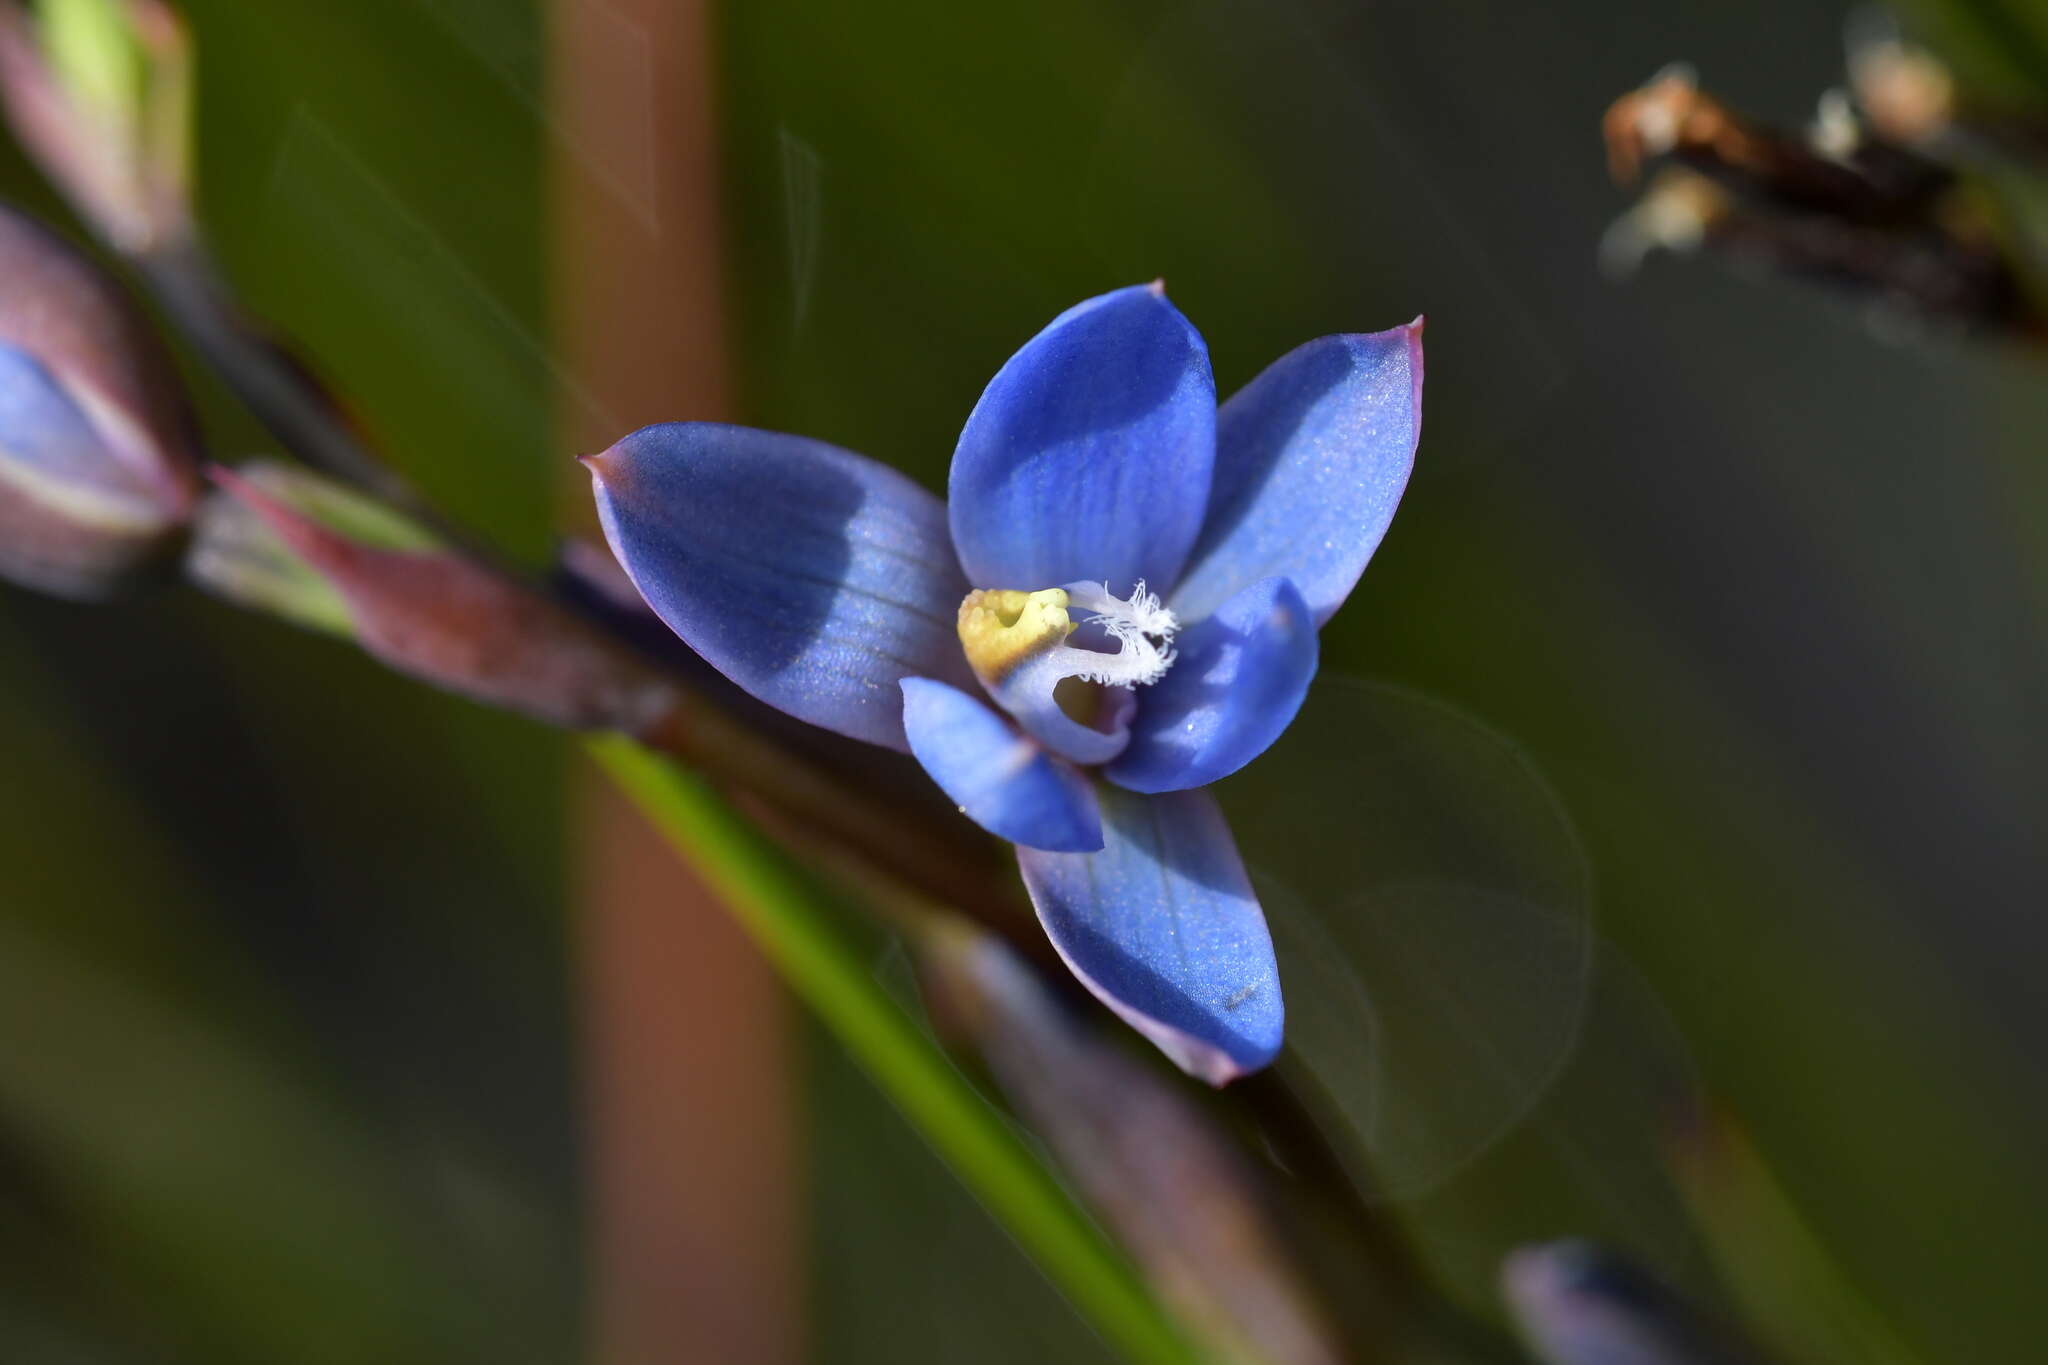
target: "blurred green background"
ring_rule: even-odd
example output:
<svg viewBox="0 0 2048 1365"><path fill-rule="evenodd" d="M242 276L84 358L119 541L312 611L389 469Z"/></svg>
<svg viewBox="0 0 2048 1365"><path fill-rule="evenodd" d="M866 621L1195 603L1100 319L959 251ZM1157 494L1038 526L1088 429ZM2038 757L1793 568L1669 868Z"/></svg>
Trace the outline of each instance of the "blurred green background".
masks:
<svg viewBox="0 0 2048 1365"><path fill-rule="evenodd" d="M1487 1314L1497 1258L1517 1241L1577 1232L1614 1237L1701 1294L1725 1288L1665 1166L1686 1106L1709 1094L1741 1119L1812 1230L1895 1337L1816 1336L1828 1361L2018 1362L2035 1355L2042 1250L2048 779L2048 392L2035 359L1947 342L1886 343L1853 306L1794 287L1661 260L1625 285L1599 275L1594 246L1625 198L1607 182L1596 131L1605 104L1678 56L1735 105L1791 125L1840 77L1843 7L1834 0L1525 7L1452 0L1047 0L1031 5L745 3L720 6L717 50L737 368L746 419L874 453L939 486L963 415L1009 351L1079 297L1158 276L1208 338L1225 392L1303 338L1429 317L1426 419L1416 476L1388 541L1324 643L1328 687L1313 729L1224 795L1276 908L1302 1075L1323 1089L1451 1294ZM559 737L392 677L348 650L180 593L90 610L6 591L0 616L0 1356L29 1362L574 1360L587 1296L564 842L568 756ZM567 152L547 114L547 17L532 0L191 0L200 53L203 215L247 301L302 342L422 487L534 564L545 556L561 473L547 397L558 376L547 294L547 165ZM810 1353L830 1361L1088 1360L1103 1351L827 1040L807 1048ZM208 431L225 459L269 450L266 437L202 380ZM10 148L0 192L54 215L53 201ZM1317 866L1315 848L1348 837L1367 846L1357 865Z"/></svg>

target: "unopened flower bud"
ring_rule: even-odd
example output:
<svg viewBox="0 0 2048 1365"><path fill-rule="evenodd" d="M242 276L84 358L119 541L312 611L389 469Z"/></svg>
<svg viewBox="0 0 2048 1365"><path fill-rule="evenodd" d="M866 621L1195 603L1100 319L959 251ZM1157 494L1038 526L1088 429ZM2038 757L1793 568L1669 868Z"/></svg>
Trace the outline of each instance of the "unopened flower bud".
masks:
<svg viewBox="0 0 2048 1365"><path fill-rule="evenodd" d="M34 221L0 206L0 576L59 595L102 597L134 575L180 530L190 513L198 482L193 423L168 354L108 276Z"/></svg>
<svg viewBox="0 0 2048 1365"><path fill-rule="evenodd" d="M1205 1112L1161 1073L1083 1025L1024 961L998 937L960 921L925 923L918 939L923 980L940 1030L974 1045L999 1086L1057 1157L1081 1195L1113 1231L1140 1270L1217 1360L1254 1360L1297 1365L1329 1365L1346 1358L1329 1321L1284 1243L1270 1209L1271 1193ZM1358 1281L1353 1295L1375 1317L1381 1285Z"/></svg>
<svg viewBox="0 0 2048 1365"><path fill-rule="evenodd" d="M232 491L205 498L197 513L185 571L196 584L219 597L311 629L347 637L355 633L349 603L333 582L286 543L254 500ZM231 478L241 493L256 492L359 544L394 551L438 552L445 548L428 530L365 494L290 464L255 460L240 467Z"/></svg>
<svg viewBox="0 0 2048 1365"><path fill-rule="evenodd" d="M1530 1347L1545 1365L1760 1365L1762 1358L1718 1324L1706 1320L1667 1287L1627 1261L1589 1242L1569 1241L1521 1248L1508 1258L1501 1276L1508 1305Z"/></svg>
<svg viewBox="0 0 2048 1365"><path fill-rule="evenodd" d="M350 635L369 653L395 669L462 695L573 729L613 729L644 736L676 708L678 692L657 670L550 597L452 549L381 505L312 474L283 466L259 465L244 473L212 472L232 504L211 506L201 521L190 571L203 585L225 596Z"/></svg>
<svg viewBox="0 0 2048 1365"><path fill-rule="evenodd" d="M181 239L190 233L191 56L189 39L179 16L162 0L43 0L32 18L16 0L0 0L0 93L19 141L108 245L125 253L142 253Z"/></svg>

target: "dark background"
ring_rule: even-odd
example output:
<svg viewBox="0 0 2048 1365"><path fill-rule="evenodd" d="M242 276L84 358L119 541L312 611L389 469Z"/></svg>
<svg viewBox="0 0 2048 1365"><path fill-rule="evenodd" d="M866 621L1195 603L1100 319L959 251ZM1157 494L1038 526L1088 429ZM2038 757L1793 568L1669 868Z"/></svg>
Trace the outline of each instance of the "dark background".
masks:
<svg viewBox="0 0 2048 1365"><path fill-rule="evenodd" d="M1748 1129L1807 1228L1891 1334L1835 1338L1825 1360L2015 1362L2033 1353L2048 1185L2042 1179L2048 639L2048 391L2037 359L1943 340L1884 340L1854 304L1697 262L1654 261L1631 282L1601 276L1596 242L1628 198L1607 181L1597 130L1606 103L1679 56L1734 105L1795 125L1842 75L1839 5L1267 1L828 4L753 0L724 6L718 49L737 367L746 419L862 449L939 484L963 415L1007 353L1076 299L1157 276L1208 338L1223 391L1306 337L1429 318L1426 419L1415 479L1379 557L1324 640L1327 686L1308 727L1226 799L1273 902L1297 1029L1292 1067L1328 1089L1454 1295L1485 1313L1497 1257L1518 1241L1576 1231L1617 1237L1701 1292L1717 1293L1712 1236L1687 1217L1667 1171L1686 1107L1709 1095ZM574 1356L585 1294L564 838L568 752L559 737L392 677L348 650L180 593L94 610L3 592L0 621L0 1355L27 1361L561 1360ZM204 216L236 284L319 360L419 484L534 563L545 556L562 475L547 289L547 165L566 151L548 117L544 15L487 0L197 0ZM1083 1359L1100 1349L826 1039L807 1060L812 1354L829 1360ZM264 452L263 435L201 384L216 452ZM1302 852L1317 831L1349 831L1368 851L1334 871ZM11 149L0 193L55 212ZM1418 839L1460 821L1494 837Z"/></svg>

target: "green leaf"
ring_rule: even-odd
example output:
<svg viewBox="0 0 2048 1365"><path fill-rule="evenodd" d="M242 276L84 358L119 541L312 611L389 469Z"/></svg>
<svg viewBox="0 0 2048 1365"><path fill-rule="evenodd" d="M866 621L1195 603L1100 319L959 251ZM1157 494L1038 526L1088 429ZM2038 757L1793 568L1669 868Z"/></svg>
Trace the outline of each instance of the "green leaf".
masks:
<svg viewBox="0 0 2048 1365"><path fill-rule="evenodd" d="M1725 1117L1715 1116L1673 1147L1674 1170L1712 1259L1725 1280L1749 1327L1786 1360L1854 1365L1923 1365L1919 1356L1900 1337L1877 1306L1862 1293L1809 1226L1746 1133Z"/></svg>
<svg viewBox="0 0 2048 1365"><path fill-rule="evenodd" d="M1104 1337L1133 1361L1185 1364L1199 1359L1134 1273L989 1103L978 1094L879 983L834 922L822 892L701 781L620 736L591 740L592 754L712 886L788 983L989 1211Z"/></svg>
<svg viewBox="0 0 2048 1365"><path fill-rule="evenodd" d="M2028 104L2048 99L2048 11L2039 6L2002 0L1901 0L1899 8L1918 32L1928 40L1953 67L1967 92L2000 103Z"/></svg>

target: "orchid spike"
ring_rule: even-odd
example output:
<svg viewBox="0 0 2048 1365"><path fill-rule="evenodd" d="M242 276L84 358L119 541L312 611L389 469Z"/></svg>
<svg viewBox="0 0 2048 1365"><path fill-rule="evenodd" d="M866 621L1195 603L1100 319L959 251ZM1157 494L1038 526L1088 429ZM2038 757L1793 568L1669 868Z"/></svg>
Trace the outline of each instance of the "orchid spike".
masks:
<svg viewBox="0 0 2048 1365"><path fill-rule="evenodd" d="M1219 807L1204 790L1261 754L1295 717L1317 668L1317 631L1349 594L1388 526L1411 469L1420 424L1421 321L1378 334L1327 336L1289 352L1218 409L1205 342L1157 285L1109 292L1064 312L1001 368L968 419L953 460L947 504L886 465L809 439L705 422L649 426L588 460L608 541L650 606L698 653L754 696L813 724L912 753L968 817L1016 845L1023 878L1053 944L1082 983L1189 1072L1217 1085L1268 1064L1282 1044L1283 1007L1269 931Z"/></svg>

